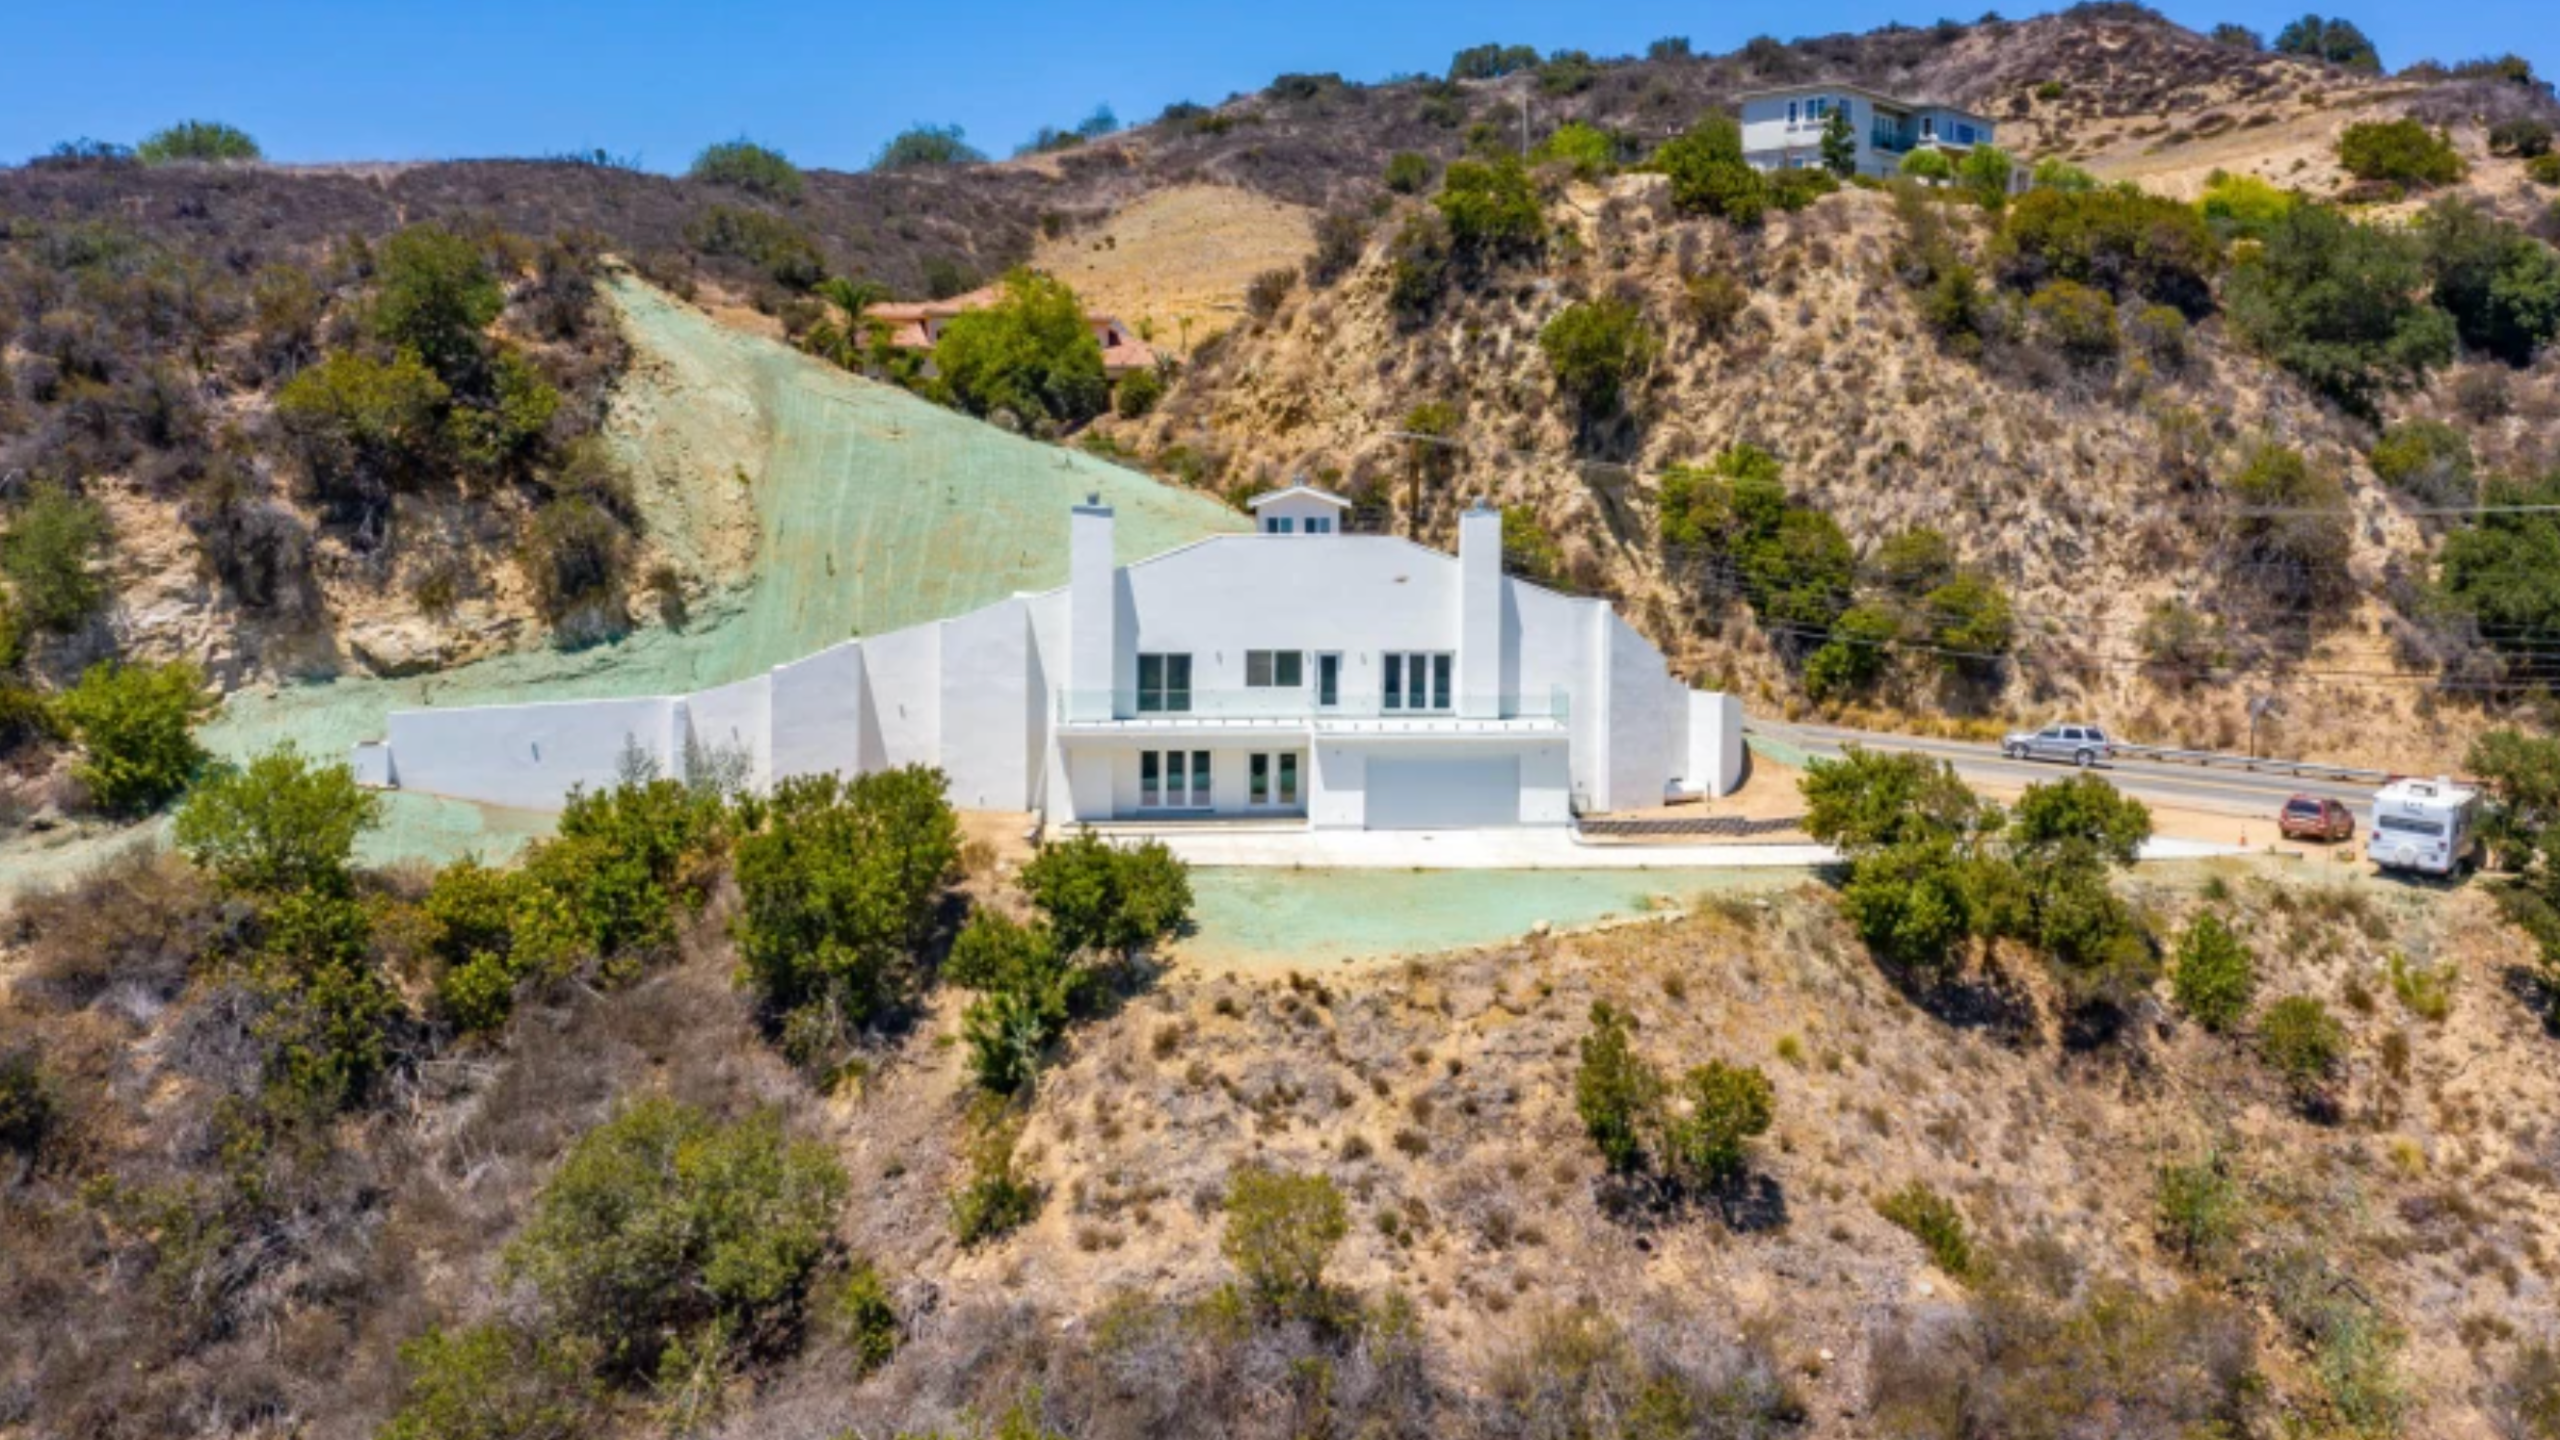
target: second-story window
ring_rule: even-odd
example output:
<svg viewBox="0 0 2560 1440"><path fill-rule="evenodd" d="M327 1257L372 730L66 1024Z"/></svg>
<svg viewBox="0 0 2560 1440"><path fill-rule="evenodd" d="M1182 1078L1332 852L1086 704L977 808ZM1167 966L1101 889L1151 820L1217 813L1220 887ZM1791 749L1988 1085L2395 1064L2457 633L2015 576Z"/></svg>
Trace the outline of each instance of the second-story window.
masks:
<svg viewBox="0 0 2560 1440"><path fill-rule="evenodd" d="M1441 711L1450 710L1453 656L1445 652L1400 652L1382 656L1382 709L1392 712Z"/></svg>
<svg viewBox="0 0 2560 1440"><path fill-rule="evenodd" d="M1246 654L1246 687L1254 689L1296 689L1304 687L1303 651L1249 650Z"/></svg>
<svg viewBox="0 0 2560 1440"><path fill-rule="evenodd" d="M1188 654L1142 654L1138 656L1138 679L1137 708L1140 713L1185 713L1191 710L1191 673L1192 657Z"/></svg>

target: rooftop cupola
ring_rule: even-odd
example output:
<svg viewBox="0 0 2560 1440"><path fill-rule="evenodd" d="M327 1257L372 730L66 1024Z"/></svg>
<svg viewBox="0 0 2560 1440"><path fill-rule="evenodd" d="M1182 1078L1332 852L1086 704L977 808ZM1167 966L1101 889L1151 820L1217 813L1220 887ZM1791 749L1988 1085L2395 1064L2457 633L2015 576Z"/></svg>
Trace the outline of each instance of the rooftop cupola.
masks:
<svg viewBox="0 0 2560 1440"><path fill-rule="evenodd" d="M1257 530L1264 535L1297 536L1327 536L1340 534L1352 503L1341 496L1309 485L1302 475L1293 478L1291 485L1256 496L1246 503L1257 519Z"/></svg>

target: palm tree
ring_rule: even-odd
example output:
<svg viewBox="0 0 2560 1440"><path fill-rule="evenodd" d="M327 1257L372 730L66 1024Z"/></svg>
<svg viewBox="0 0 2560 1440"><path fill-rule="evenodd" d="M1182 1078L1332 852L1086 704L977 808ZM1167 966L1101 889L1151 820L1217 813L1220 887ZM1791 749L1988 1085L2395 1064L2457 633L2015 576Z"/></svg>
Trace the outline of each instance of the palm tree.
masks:
<svg viewBox="0 0 2560 1440"><path fill-rule="evenodd" d="M886 287L873 281L831 276L812 287L814 293L831 305L839 314L813 324L801 340L805 350L849 370L861 370L871 326L863 317L872 306L890 297Z"/></svg>

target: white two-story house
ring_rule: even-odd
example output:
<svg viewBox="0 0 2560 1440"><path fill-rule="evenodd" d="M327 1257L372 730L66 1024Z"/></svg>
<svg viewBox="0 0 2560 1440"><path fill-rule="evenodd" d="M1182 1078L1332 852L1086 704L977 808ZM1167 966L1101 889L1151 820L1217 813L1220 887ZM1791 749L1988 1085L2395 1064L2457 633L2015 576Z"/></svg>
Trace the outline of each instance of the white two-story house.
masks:
<svg viewBox="0 0 2560 1440"><path fill-rule="evenodd" d="M1979 145L1996 144L1996 127L1990 119L1953 106L1906 101L1852 85L1833 82L1748 92L1738 98L1745 160L1760 169L1806 168L1822 164L1822 139L1833 113L1846 113L1857 148L1855 173L1883 179L1898 174L1904 157L1918 149L1935 148L1958 154Z"/></svg>
<svg viewBox="0 0 2560 1440"><path fill-rule="evenodd" d="M736 684L686 696L394 713L387 743L358 748L358 772L377 783L514 805L557 804L573 784L606 785L633 746L675 774L715 748L742 754L751 781L829 770L852 774L916 762L942 768L961 807L1037 811L1056 824L1250 817L1320 828L1442 829L1568 824L1575 814L1648 807L1682 795L1726 794L1742 773L1741 711L1731 696L1691 691L1604 601L1565 596L1502 573L1499 513L1480 506L1463 515L1455 557L1394 537L1343 533L1341 499L1300 485L1256 499L1257 533L1210 538L1128 565L1114 564L1112 510L1078 505L1066 519L1069 584L933 623L847 643Z"/></svg>

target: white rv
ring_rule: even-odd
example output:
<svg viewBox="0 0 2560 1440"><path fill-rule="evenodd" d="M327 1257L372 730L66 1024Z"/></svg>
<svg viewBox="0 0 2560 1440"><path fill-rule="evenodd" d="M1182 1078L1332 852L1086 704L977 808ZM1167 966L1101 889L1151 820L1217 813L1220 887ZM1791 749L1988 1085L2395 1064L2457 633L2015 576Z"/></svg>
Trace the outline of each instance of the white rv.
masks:
<svg viewBox="0 0 2560 1440"><path fill-rule="evenodd" d="M2367 850L2368 856L2380 868L2406 870L2433 875L2450 875L2471 859L2479 844L2480 793L2441 777L2433 780L2405 779L2392 782L2375 794L2374 819Z"/></svg>

